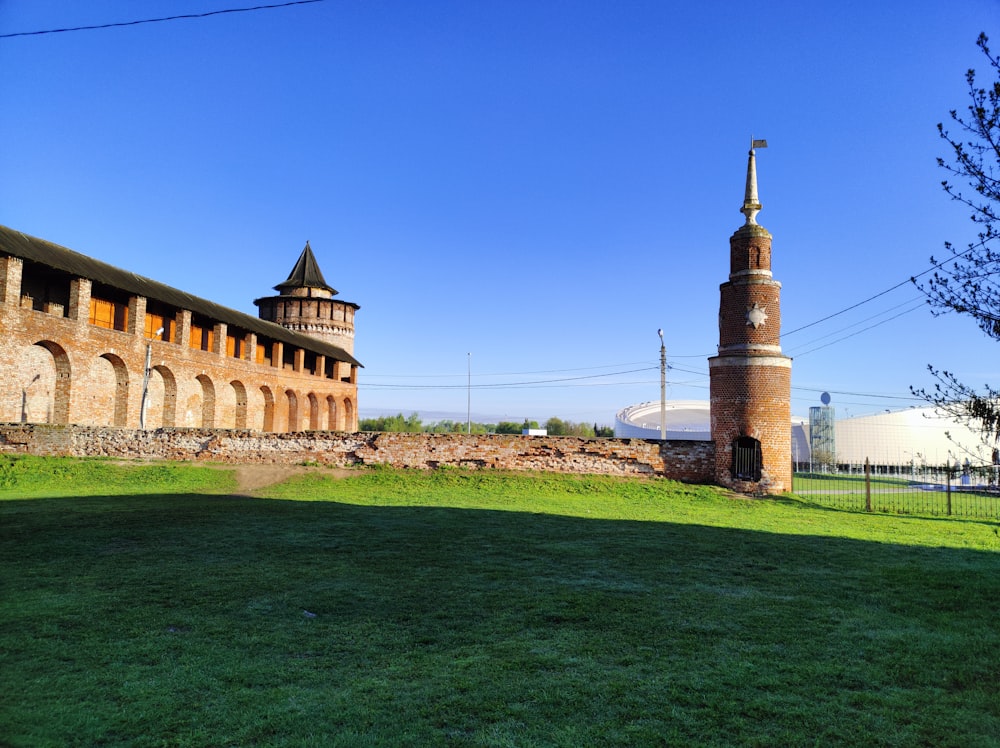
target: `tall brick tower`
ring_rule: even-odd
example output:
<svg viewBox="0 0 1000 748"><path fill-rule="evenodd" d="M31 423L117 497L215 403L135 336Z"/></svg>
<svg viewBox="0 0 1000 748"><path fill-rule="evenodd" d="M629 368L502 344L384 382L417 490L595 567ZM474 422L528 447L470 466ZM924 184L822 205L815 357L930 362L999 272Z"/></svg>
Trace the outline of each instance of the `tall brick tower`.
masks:
<svg viewBox="0 0 1000 748"><path fill-rule="evenodd" d="M354 316L360 305L332 298L338 294L325 280L307 240L305 247L287 279L273 288L281 295L255 299L254 303L258 308L259 317L339 347L353 356L354 348Z"/></svg>
<svg viewBox="0 0 1000 748"><path fill-rule="evenodd" d="M719 340L718 355L709 359L710 385L711 431L716 451L716 480L723 485L745 493L779 493L791 489L791 435L790 402L791 359L782 354L780 344L780 283L771 277L771 234L755 220L762 206L758 199L755 155L755 147L766 147L766 141L754 140L749 153L744 204L741 210L747 221L730 238L730 279L720 286Z"/></svg>

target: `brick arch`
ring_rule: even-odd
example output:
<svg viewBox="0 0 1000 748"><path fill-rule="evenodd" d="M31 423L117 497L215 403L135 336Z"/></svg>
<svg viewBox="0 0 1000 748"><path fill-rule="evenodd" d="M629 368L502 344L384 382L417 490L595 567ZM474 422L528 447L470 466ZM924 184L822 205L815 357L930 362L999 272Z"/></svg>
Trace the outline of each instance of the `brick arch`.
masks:
<svg viewBox="0 0 1000 748"><path fill-rule="evenodd" d="M112 425L120 428L127 426L128 407L129 377L127 368L123 360L115 354L106 353L99 356L111 364L115 378L115 386L113 408Z"/></svg>
<svg viewBox="0 0 1000 748"><path fill-rule="evenodd" d="M235 423L234 427L237 429L243 429L247 428L247 391L245 386L240 380L234 380L229 383L235 394Z"/></svg>
<svg viewBox="0 0 1000 748"><path fill-rule="evenodd" d="M300 430L299 417L298 398L296 393L290 389L285 392L287 403L287 432L294 432Z"/></svg>
<svg viewBox="0 0 1000 748"><path fill-rule="evenodd" d="M320 430L320 415L319 400L314 392L310 392L307 397L309 412L308 421L310 430Z"/></svg>
<svg viewBox="0 0 1000 748"><path fill-rule="evenodd" d="M158 374L162 382L161 423L162 427L172 427L176 425L177 383L172 371L164 365L158 365L151 368L150 390L154 390L154 381L153 373ZM151 404L155 404L155 398Z"/></svg>
<svg viewBox="0 0 1000 748"><path fill-rule="evenodd" d="M327 412L327 426L329 430L342 430L337 422L338 412L336 399L331 395L326 398Z"/></svg>
<svg viewBox="0 0 1000 748"><path fill-rule="evenodd" d="M47 359L45 372L36 372L38 378L31 377L22 389L22 421L29 416L27 403L31 395L31 385L40 382L42 378L48 379L51 375L51 398L47 395L40 396L45 400L44 409L47 421L59 424L69 424L71 385L72 381L70 361L67 353L63 347L53 341L41 340L32 345L32 350L37 348L48 352L51 357ZM52 369L46 367L51 363Z"/></svg>
<svg viewBox="0 0 1000 748"><path fill-rule="evenodd" d="M354 403L350 398L345 398L343 402L343 409L344 431L356 431L356 417Z"/></svg>
<svg viewBox="0 0 1000 748"><path fill-rule="evenodd" d="M269 387L263 385L259 388L262 395L264 403L263 414L263 422L262 427L263 431L268 432L274 431L274 411L275 401L273 393Z"/></svg>
<svg viewBox="0 0 1000 748"><path fill-rule="evenodd" d="M203 428L214 428L215 422L215 389L211 379L206 374L200 374L195 378L201 386L202 395L201 422L200 426Z"/></svg>

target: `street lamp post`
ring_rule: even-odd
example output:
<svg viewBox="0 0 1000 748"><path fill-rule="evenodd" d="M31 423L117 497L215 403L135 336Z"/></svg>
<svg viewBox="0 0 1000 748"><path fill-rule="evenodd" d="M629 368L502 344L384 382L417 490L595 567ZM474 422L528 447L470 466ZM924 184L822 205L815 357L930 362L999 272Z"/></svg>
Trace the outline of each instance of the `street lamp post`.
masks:
<svg viewBox="0 0 1000 748"><path fill-rule="evenodd" d="M660 393L661 397L660 410L660 422L661 440L666 440L666 356L663 332L662 328L657 330L661 342L660 351Z"/></svg>
<svg viewBox="0 0 1000 748"><path fill-rule="evenodd" d="M145 429L146 415L148 403L148 388L151 365L151 341L148 340L145 361L143 385L139 418L139 423L140 429ZM157 338L163 333L164 329L161 327L154 333Z"/></svg>

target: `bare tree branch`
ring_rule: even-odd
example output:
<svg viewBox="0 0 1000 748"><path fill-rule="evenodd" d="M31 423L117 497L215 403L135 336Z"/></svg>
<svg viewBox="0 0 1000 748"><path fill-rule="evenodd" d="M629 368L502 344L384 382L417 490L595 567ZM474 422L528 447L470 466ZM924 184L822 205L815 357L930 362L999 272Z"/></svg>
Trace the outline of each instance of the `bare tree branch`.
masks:
<svg viewBox="0 0 1000 748"><path fill-rule="evenodd" d="M940 122L937 127L940 136L948 145L950 159L938 158L937 163L951 177L968 186L969 191L945 178L942 188L952 199L971 209L970 219L976 224L978 241L969 243L966 250L940 261L930 258L935 271L926 281L913 282L926 296L934 314L956 313L969 315L986 335L1000 342L1000 252L995 247L1000 229L1000 59L990 52L987 35L981 32L976 43L986 58L994 80L986 86L978 85L976 71L971 69L966 72L969 101L966 114L953 109L949 114L956 136ZM978 430L986 444L1000 444L1000 392L987 384L980 390L962 383L950 372L928 366L937 382L932 390L910 388L914 394L932 404L940 411ZM951 252L951 244L944 245Z"/></svg>

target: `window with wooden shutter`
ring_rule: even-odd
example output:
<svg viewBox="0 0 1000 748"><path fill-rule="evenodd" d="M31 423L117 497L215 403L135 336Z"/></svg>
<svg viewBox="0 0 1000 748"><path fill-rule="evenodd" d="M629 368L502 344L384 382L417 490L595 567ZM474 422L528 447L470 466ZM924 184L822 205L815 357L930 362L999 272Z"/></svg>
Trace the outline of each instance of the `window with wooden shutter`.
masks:
<svg viewBox="0 0 1000 748"><path fill-rule="evenodd" d="M166 333L166 328L164 319L162 315L147 313L145 317L144 332L145 337L149 339L157 339L157 330L162 328Z"/></svg>
<svg viewBox="0 0 1000 748"><path fill-rule="evenodd" d="M243 339L233 334L227 334L226 341L226 352L228 356L239 359L243 358L243 353L244 343Z"/></svg>
<svg viewBox="0 0 1000 748"><path fill-rule="evenodd" d="M114 306L112 302L97 298L91 297L90 302L89 322L93 325L109 329L114 329Z"/></svg>

